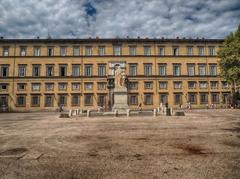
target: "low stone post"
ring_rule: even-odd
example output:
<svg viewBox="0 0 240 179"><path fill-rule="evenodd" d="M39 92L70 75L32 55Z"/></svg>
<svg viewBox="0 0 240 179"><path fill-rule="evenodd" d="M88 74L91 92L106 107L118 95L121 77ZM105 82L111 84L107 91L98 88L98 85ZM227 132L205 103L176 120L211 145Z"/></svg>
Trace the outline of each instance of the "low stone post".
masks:
<svg viewBox="0 0 240 179"><path fill-rule="evenodd" d="M157 112L160 113L160 107L157 107Z"/></svg>
<svg viewBox="0 0 240 179"><path fill-rule="evenodd" d="M167 108L165 107L163 107L163 113L165 116Z"/></svg>
<svg viewBox="0 0 240 179"><path fill-rule="evenodd" d="M170 110L170 114L173 115L173 108L171 106Z"/></svg>
<svg viewBox="0 0 240 179"><path fill-rule="evenodd" d="M153 116L156 117L157 115L157 111L154 107L153 112Z"/></svg>
<svg viewBox="0 0 240 179"><path fill-rule="evenodd" d="M89 110L87 110L87 117L90 117L91 115L91 111Z"/></svg>
<svg viewBox="0 0 240 179"><path fill-rule="evenodd" d="M118 110L115 109L114 112L114 116L117 117L118 117Z"/></svg>
<svg viewBox="0 0 240 179"><path fill-rule="evenodd" d="M131 116L130 115L130 109L127 109L127 117Z"/></svg>
<svg viewBox="0 0 240 179"><path fill-rule="evenodd" d="M69 114L68 114L70 118L72 115L72 111L73 110L69 109Z"/></svg>

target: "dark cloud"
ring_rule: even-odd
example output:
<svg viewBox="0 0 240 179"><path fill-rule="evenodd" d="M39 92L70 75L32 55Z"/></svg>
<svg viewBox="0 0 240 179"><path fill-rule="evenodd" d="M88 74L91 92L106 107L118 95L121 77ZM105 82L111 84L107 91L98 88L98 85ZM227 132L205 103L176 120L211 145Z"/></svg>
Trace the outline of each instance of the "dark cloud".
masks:
<svg viewBox="0 0 240 179"><path fill-rule="evenodd" d="M178 36L185 37L223 38L229 33L235 30L240 22L240 0L234 0L171 0L81 0L0 0L0 36L4 36L7 38L35 38L36 36L45 37L49 34L54 38L82 38L90 36L98 36L108 38L119 36L124 37L128 36L133 37L141 36L144 37L161 37L163 36L172 38Z"/></svg>

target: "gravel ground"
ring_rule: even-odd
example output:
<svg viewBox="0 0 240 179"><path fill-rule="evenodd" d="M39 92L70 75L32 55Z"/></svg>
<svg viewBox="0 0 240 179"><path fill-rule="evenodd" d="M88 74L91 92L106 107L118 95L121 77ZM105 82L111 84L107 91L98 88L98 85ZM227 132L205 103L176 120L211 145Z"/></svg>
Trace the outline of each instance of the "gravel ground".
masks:
<svg viewBox="0 0 240 179"><path fill-rule="evenodd" d="M80 117L68 119L59 118L59 114L55 113L5 113L0 114L0 178L8 179L33 178L61 179L76 178L87 178L91 179L100 178L116 179L121 178L131 179L154 178L187 178L191 179L200 178L222 178L226 179L236 178L240 178L240 110L194 110L181 117L168 117L164 116L152 117L132 117L128 118L124 117L88 118Z"/></svg>

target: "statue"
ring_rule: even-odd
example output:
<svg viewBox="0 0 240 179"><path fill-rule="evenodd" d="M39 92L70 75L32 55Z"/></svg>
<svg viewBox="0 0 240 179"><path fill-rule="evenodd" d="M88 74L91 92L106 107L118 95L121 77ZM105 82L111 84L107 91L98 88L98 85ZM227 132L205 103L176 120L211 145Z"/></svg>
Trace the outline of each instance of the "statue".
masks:
<svg viewBox="0 0 240 179"><path fill-rule="evenodd" d="M121 69L120 65L119 67L118 65L115 71L115 86L118 87L124 87L125 85L126 75L125 70Z"/></svg>

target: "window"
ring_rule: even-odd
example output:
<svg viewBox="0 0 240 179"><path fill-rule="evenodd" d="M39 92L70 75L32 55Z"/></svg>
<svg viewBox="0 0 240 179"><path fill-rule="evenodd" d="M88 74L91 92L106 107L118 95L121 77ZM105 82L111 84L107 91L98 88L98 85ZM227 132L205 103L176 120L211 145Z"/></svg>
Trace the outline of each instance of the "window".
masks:
<svg viewBox="0 0 240 179"><path fill-rule="evenodd" d="M159 47L158 50L158 55L160 56L164 56L165 54L165 48L163 47Z"/></svg>
<svg viewBox="0 0 240 179"><path fill-rule="evenodd" d="M174 82L174 89L182 89L182 82Z"/></svg>
<svg viewBox="0 0 240 179"><path fill-rule="evenodd" d="M194 76L195 74L195 64L187 64L188 76Z"/></svg>
<svg viewBox="0 0 240 179"><path fill-rule="evenodd" d="M97 102L98 106L102 106L101 107L105 106L106 102L106 95L101 95L103 94L97 96Z"/></svg>
<svg viewBox="0 0 240 179"><path fill-rule="evenodd" d="M208 88L208 83L206 81L203 81L199 82L199 87L200 89L204 89Z"/></svg>
<svg viewBox="0 0 240 179"><path fill-rule="evenodd" d="M181 74L181 64L173 64L173 75L176 76L180 76Z"/></svg>
<svg viewBox="0 0 240 179"><path fill-rule="evenodd" d="M18 76L21 77L25 77L26 75L26 65L18 65Z"/></svg>
<svg viewBox="0 0 240 179"><path fill-rule="evenodd" d="M187 47L187 54L188 56L192 56L193 54L193 48L194 47L191 46Z"/></svg>
<svg viewBox="0 0 240 179"><path fill-rule="evenodd" d="M18 83L17 86L18 91L25 91L26 89L26 84L24 83Z"/></svg>
<svg viewBox="0 0 240 179"><path fill-rule="evenodd" d="M34 107L40 107L40 95L32 95L31 98L31 106Z"/></svg>
<svg viewBox="0 0 240 179"><path fill-rule="evenodd" d="M198 55L201 56L205 55L204 51L204 47L203 46L199 46L201 47L198 47Z"/></svg>
<svg viewBox="0 0 240 179"><path fill-rule="evenodd" d="M40 75L40 65L32 65L32 76L35 77L39 77Z"/></svg>
<svg viewBox="0 0 240 179"><path fill-rule="evenodd" d="M129 64L129 75L132 76L136 76L137 74L137 64Z"/></svg>
<svg viewBox="0 0 240 179"><path fill-rule="evenodd" d="M58 86L59 87L59 91L66 91L67 89L67 83L59 83Z"/></svg>
<svg viewBox="0 0 240 179"><path fill-rule="evenodd" d="M144 104L147 105L152 105L153 103L153 95L151 94L144 94Z"/></svg>
<svg viewBox="0 0 240 179"><path fill-rule="evenodd" d="M136 55L136 46L129 46L129 55L134 56Z"/></svg>
<svg viewBox="0 0 240 179"><path fill-rule="evenodd" d="M93 83L85 83L84 85L84 89L87 90L92 90L93 88Z"/></svg>
<svg viewBox="0 0 240 179"><path fill-rule="evenodd" d="M182 104L182 94L178 93L175 93L174 96L174 104L177 105Z"/></svg>
<svg viewBox="0 0 240 179"><path fill-rule="evenodd" d="M52 47L47 47L47 55L49 56L53 56L54 54L54 48Z"/></svg>
<svg viewBox="0 0 240 179"><path fill-rule="evenodd" d="M59 65L59 76L63 77L66 76L67 76L67 65Z"/></svg>
<svg viewBox="0 0 240 179"><path fill-rule="evenodd" d="M217 64L210 64L209 67L209 75L212 76L216 76L217 74Z"/></svg>
<svg viewBox="0 0 240 179"><path fill-rule="evenodd" d="M151 46L144 46L144 55L146 56L150 56L151 54Z"/></svg>
<svg viewBox="0 0 240 179"><path fill-rule="evenodd" d="M63 94L65 95L59 95L59 101L58 102L59 106L63 106L61 105L66 106L67 106L67 95Z"/></svg>
<svg viewBox="0 0 240 179"><path fill-rule="evenodd" d="M159 82L159 89L167 89L167 82Z"/></svg>
<svg viewBox="0 0 240 179"><path fill-rule="evenodd" d="M144 75L147 76L153 75L152 74L152 64L144 64Z"/></svg>
<svg viewBox="0 0 240 179"><path fill-rule="evenodd" d="M226 81L222 81L222 89L229 89L229 85Z"/></svg>
<svg viewBox="0 0 240 179"><path fill-rule="evenodd" d="M8 77L9 71L9 65L0 65L0 76L3 77Z"/></svg>
<svg viewBox="0 0 240 179"><path fill-rule="evenodd" d="M222 93L222 100L223 104L227 104L231 101L228 101L232 98L231 97L230 93Z"/></svg>
<svg viewBox="0 0 240 179"><path fill-rule="evenodd" d="M106 76L106 65L104 64L99 64L98 67L98 76Z"/></svg>
<svg viewBox="0 0 240 179"><path fill-rule="evenodd" d="M93 105L93 94L85 94L84 99L84 104L87 106Z"/></svg>
<svg viewBox="0 0 240 179"><path fill-rule="evenodd" d="M8 106L8 96L6 95L0 95L0 106Z"/></svg>
<svg viewBox="0 0 240 179"><path fill-rule="evenodd" d="M86 64L88 65L85 65L85 76L92 76L92 66L94 65L90 64Z"/></svg>
<svg viewBox="0 0 240 179"><path fill-rule="evenodd" d="M76 77L79 76L80 76L80 65L76 64L73 64L72 67L72 76Z"/></svg>
<svg viewBox="0 0 240 179"><path fill-rule="evenodd" d="M191 89L196 89L196 82L194 81L189 81L188 84L188 88Z"/></svg>
<svg viewBox="0 0 240 179"><path fill-rule="evenodd" d="M72 83L72 90L75 91L79 91L80 89L80 83Z"/></svg>
<svg viewBox="0 0 240 179"><path fill-rule="evenodd" d="M200 104L207 104L208 102L208 94L206 93L200 93Z"/></svg>
<svg viewBox="0 0 240 179"><path fill-rule="evenodd" d="M67 54L67 47L60 47L60 55L62 56L66 56Z"/></svg>
<svg viewBox="0 0 240 179"><path fill-rule="evenodd" d="M3 47L3 56L9 56L9 47Z"/></svg>
<svg viewBox="0 0 240 179"><path fill-rule="evenodd" d="M26 56L26 47L20 47L20 56Z"/></svg>
<svg viewBox="0 0 240 179"><path fill-rule="evenodd" d="M218 104L219 102L219 94L217 93L211 93L211 100L212 104Z"/></svg>
<svg viewBox="0 0 240 179"><path fill-rule="evenodd" d="M136 94L130 94L128 98L129 102L128 100L129 105L137 105L138 103L138 95Z"/></svg>
<svg viewBox="0 0 240 179"><path fill-rule="evenodd" d="M119 45L114 45L113 48L113 55L118 56L122 55L121 54L121 46Z"/></svg>
<svg viewBox="0 0 240 179"><path fill-rule="evenodd" d="M41 54L40 47L34 47L34 56L40 56Z"/></svg>
<svg viewBox="0 0 240 179"><path fill-rule="evenodd" d="M199 75L201 76L205 76L206 74L206 64L199 64Z"/></svg>
<svg viewBox="0 0 240 179"><path fill-rule="evenodd" d="M93 53L92 46L86 46L85 49L85 55L88 56L92 56L92 51Z"/></svg>
<svg viewBox="0 0 240 179"><path fill-rule="evenodd" d="M74 46L73 49L73 56L79 56L80 55L80 51L79 46Z"/></svg>
<svg viewBox="0 0 240 179"><path fill-rule="evenodd" d="M39 83L32 83L32 91L40 91L41 84Z"/></svg>
<svg viewBox="0 0 240 179"><path fill-rule="evenodd" d="M218 89L218 81L212 81L210 82L211 88L212 89Z"/></svg>
<svg viewBox="0 0 240 179"><path fill-rule="evenodd" d="M179 47L174 47L172 48L173 56L178 56L179 54Z"/></svg>
<svg viewBox="0 0 240 179"><path fill-rule="evenodd" d="M160 64L158 65L159 71L159 75L161 76L165 76L166 74L166 64Z"/></svg>
<svg viewBox="0 0 240 179"><path fill-rule="evenodd" d="M211 46L208 47L209 55L209 56L213 56L216 55L215 51L215 47Z"/></svg>
<svg viewBox="0 0 240 179"><path fill-rule="evenodd" d="M197 102L197 97L196 93L188 93L188 102L190 102L192 104L196 104Z"/></svg>
<svg viewBox="0 0 240 179"><path fill-rule="evenodd" d="M169 103L168 102L168 94L164 93L160 93L162 94L159 94L159 102L163 104Z"/></svg>
<svg viewBox="0 0 240 179"><path fill-rule="evenodd" d="M47 77L51 77L54 76L54 66L52 65L46 65L46 75Z"/></svg>
<svg viewBox="0 0 240 179"><path fill-rule="evenodd" d="M7 91L8 89L8 84L4 83L1 83L0 86L0 91Z"/></svg>
<svg viewBox="0 0 240 179"><path fill-rule="evenodd" d="M104 82L98 82L97 85L98 90L106 90L106 83Z"/></svg>
<svg viewBox="0 0 240 179"><path fill-rule="evenodd" d="M26 105L26 95L17 95L17 106L21 107L25 107Z"/></svg>
<svg viewBox="0 0 240 179"><path fill-rule="evenodd" d="M134 90L138 89L138 82L130 82L128 83L128 87L130 90Z"/></svg>
<svg viewBox="0 0 240 179"><path fill-rule="evenodd" d="M54 89L54 83L46 83L45 86L46 91L53 91Z"/></svg>
<svg viewBox="0 0 240 179"><path fill-rule="evenodd" d="M147 89L153 89L153 82L144 82L144 88Z"/></svg>
<svg viewBox="0 0 240 179"><path fill-rule="evenodd" d="M54 95L45 95L45 107L53 107L53 105Z"/></svg>
<svg viewBox="0 0 240 179"><path fill-rule="evenodd" d="M79 101L80 97L79 94L72 94L72 106L79 106L80 104L80 99Z"/></svg>
<svg viewBox="0 0 240 179"><path fill-rule="evenodd" d="M99 56L104 56L105 54L105 46L99 46L98 51Z"/></svg>

